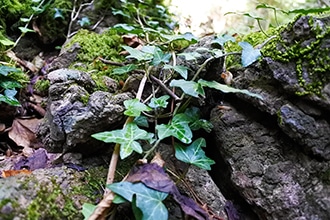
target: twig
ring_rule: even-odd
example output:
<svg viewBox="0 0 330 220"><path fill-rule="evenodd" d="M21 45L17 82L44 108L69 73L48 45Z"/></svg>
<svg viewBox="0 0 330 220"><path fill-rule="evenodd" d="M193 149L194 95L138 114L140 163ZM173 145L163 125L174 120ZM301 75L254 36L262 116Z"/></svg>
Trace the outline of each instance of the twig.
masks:
<svg viewBox="0 0 330 220"><path fill-rule="evenodd" d="M154 81L166 92L176 101L174 102L180 101L181 101L181 100L173 91L168 88L167 87L163 82L154 76L152 75L150 75L150 78Z"/></svg>

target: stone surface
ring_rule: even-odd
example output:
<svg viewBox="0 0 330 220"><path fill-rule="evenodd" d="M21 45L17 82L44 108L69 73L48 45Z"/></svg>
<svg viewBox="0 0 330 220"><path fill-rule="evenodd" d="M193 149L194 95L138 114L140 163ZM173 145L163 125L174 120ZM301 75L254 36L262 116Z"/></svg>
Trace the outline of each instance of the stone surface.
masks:
<svg viewBox="0 0 330 220"><path fill-rule="evenodd" d="M51 84L49 91L48 108L43 125L40 129L40 136L43 140L44 146L49 152L67 152L71 151L78 152L85 154L89 154L97 151L102 146L101 142L97 141L91 137L92 134L103 131L116 128L121 123L124 118L123 112L124 110L123 101L132 98L131 93L112 94L112 93L99 91L93 92L95 84L88 74L80 71L65 69L60 69L47 74Z"/></svg>
<svg viewBox="0 0 330 220"><path fill-rule="evenodd" d="M212 176L228 200L232 199L234 203L248 205L257 215L254 219L329 219L330 213L330 181L329 177L330 167L330 140L329 97L330 70L326 63L319 60L326 60L329 55L328 50L323 50L329 42L328 28L329 18L315 18L302 16L282 30L279 41L275 43L277 52L284 54L282 58L264 57L262 61L243 69L232 72L236 77L233 82L234 87L248 90L261 95L264 99L259 99L241 94L224 95L223 100L226 108L214 108L211 113L211 121L214 126L214 135L210 135L208 141L216 147L213 157L216 161L216 168L219 172L212 171ZM314 59L317 63L307 63ZM303 68L300 73L300 61Z"/></svg>

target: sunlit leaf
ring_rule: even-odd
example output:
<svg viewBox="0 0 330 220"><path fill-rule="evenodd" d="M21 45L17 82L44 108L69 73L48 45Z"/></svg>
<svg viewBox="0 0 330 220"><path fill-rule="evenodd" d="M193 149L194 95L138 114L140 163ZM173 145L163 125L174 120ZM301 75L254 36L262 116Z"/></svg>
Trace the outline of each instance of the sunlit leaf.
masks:
<svg viewBox="0 0 330 220"><path fill-rule="evenodd" d="M192 136L192 132L189 126L189 118L184 114L178 114L173 117L172 121L167 124L161 124L156 126L157 133L159 139L163 139L170 136L174 136L182 142L186 144L190 143L191 141Z"/></svg>
<svg viewBox="0 0 330 220"><path fill-rule="evenodd" d="M145 140L149 141L153 139L152 138L153 134L151 134L141 129L134 123L128 123L123 129L103 132L97 133L92 135L93 138L100 140L106 143L117 143L121 145L120 148L120 156L122 160L132 154L133 150L139 153L142 153L142 148L139 142L135 141L138 140Z"/></svg>
<svg viewBox="0 0 330 220"><path fill-rule="evenodd" d="M167 95L163 95L163 96L156 98L152 98L150 101L149 105L150 107L155 109L156 108L166 108L168 104L168 101L167 100L171 97Z"/></svg>
<svg viewBox="0 0 330 220"><path fill-rule="evenodd" d="M115 68L112 70L112 74L119 75L121 75L132 71L137 69L139 67L133 64L129 64L121 67Z"/></svg>
<svg viewBox="0 0 330 220"><path fill-rule="evenodd" d="M200 138L196 140L192 143L192 144L186 147L181 144L177 143L175 143L175 155L177 159L187 163L192 164L199 167L203 169L209 170L212 168L209 166L215 163L211 158L206 157L205 152L201 148L206 146L206 142L204 138Z"/></svg>
<svg viewBox="0 0 330 220"><path fill-rule="evenodd" d="M257 60L261 55L260 49L257 49L253 48L253 46L247 42L241 42L237 43L242 47L242 54L241 58L243 67L247 67L248 66Z"/></svg>
<svg viewBox="0 0 330 220"><path fill-rule="evenodd" d="M172 69L178 73L185 79L187 79L188 75L188 69L187 67L178 65L174 66L167 64L165 66L164 64L164 69Z"/></svg>
<svg viewBox="0 0 330 220"><path fill-rule="evenodd" d="M204 88L205 86L207 87L219 90L225 93L241 93L254 97L261 99L263 97L258 94L253 93L248 91L249 90L242 89L244 90L234 88L223 84L221 84L215 81L208 81L201 79L198 81Z"/></svg>
<svg viewBox="0 0 330 220"><path fill-rule="evenodd" d="M205 96L205 93L201 85L197 82L192 81L188 81L181 79L179 80L172 80L170 84L171 87L178 87L182 89L184 93L194 97Z"/></svg>
<svg viewBox="0 0 330 220"><path fill-rule="evenodd" d="M194 43L198 42L198 38L193 35L192 33L188 32L187 33L179 35L171 35L161 34L161 36L170 42L172 42L176 40L186 40L190 42L190 43Z"/></svg>
<svg viewBox="0 0 330 220"><path fill-rule="evenodd" d="M0 43L5 46L11 46L15 44L16 43L12 41L7 38L6 38L0 34Z"/></svg>
<svg viewBox="0 0 330 220"><path fill-rule="evenodd" d="M288 14L301 14L305 15L309 14L322 13L330 11L330 7L326 7L322 8L317 8L303 9L305 8L297 9L286 12Z"/></svg>
<svg viewBox="0 0 330 220"><path fill-rule="evenodd" d="M34 32L34 30L28 28L22 27L18 27L21 32L24 33L30 32Z"/></svg>
<svg viewBox="0 0 330 220"><path fill-rule="evenodd" d="M79 25L82 27L90 25L91 23L89 18L85 16L86 17L83 17L79 20L78 21Z"/></svg>
<svg viewBox="0 0 330 220"><path fill-rule="evenodd" d="M168 212L166 206L161 202L169 195L166 193L157 191L147 187L142 183L119 182L106 186L111 190L117 194L118 194L127 200L133 203L134 195L136 199L135 203L136 207L140 209L143 215L142 220L151 220L155 219L160 220L168 220Z"/></svg>
<svg viewBox="0 0 330 220"><path fill-rule="evenodd" d="M87 220L89 218L96 208L96 206L92 204L88 203L84 203L82 207L82 213L84 217L84 220Z"/></svg>
<svg viewBox="0 0 330 220"><path fill-rule="evenodd" d="M4 102L10 105L15 106L20 106L20 102L15 98L14 97L10 97L0 94L0 102Z"/></svg>
<svg viewBox="0 0 330 220"><path fill-rule="evenodd" d="M30 19L28 18L20 18L20 22L21 21L25 23L30 21Z"/></svg>
<svg viewBox="0 0 330 220"><path fill-rule="evenodd" d="M132 99L130 100L126 100L124 101L124 105L126 109L124 113L125 115L130 116L136 117L140 115L142 111L150 111L153 109L142 103L137 99Z"/></svg>
<svg viewBox="0 0 330 220"><path fill-rule="evenodd" d="M139 60L137 61L150 60L153 58L152 54L143 52L140 50L127 46L122 46L130 55L127 56L127 58L133 58Z"/></svg>

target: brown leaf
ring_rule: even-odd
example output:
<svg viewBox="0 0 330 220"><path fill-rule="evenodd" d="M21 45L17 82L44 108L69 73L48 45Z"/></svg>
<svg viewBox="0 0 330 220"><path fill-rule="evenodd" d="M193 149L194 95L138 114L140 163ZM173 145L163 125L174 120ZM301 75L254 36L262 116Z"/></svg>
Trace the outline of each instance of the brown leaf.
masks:
<svg viewBox="0 0 330 220"><path fill-rule="evenodd" d="M20 170L6 170L2 171L2 177L5 178L12 176L18 175L20 174L24 174L28 175L32 173L31 171L24 169Z"/></svg>
<svg viewBox="0 0 330 220"><path fill-rule="evenodd" d="M139 36L134 35L124 35L122 36L124 43L133 48L137 47L137 46L145 44L143 43L144 42L137 37Z"/></svg>
<svg viewBox="0 0 330 220"><path fill-rule="evenodd" d="M41 119L31 118L33 119L14 119L12 126L12 128L8 133L9 138L13 140L17 145L17 146L28 147L33 147L33 145L37 143L37 139L36 134L38 127L41 121Z"/></svg>
<svg viewBox="0 0 330 220"><path fill-rule="evenodd" d="M42 148L40 148L36 150L27 158L26 157L22 157L15 163L14 168L15 170L19 170L25 168L32 171L36 169L44 168L47 166L48 158L46 150Z"/></svg>

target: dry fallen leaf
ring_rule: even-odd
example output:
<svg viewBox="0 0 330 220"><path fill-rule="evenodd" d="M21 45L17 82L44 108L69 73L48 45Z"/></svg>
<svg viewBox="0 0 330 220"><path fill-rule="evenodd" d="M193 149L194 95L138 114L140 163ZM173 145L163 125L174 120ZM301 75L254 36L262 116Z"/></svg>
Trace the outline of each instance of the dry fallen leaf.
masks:
<svg viewBox="0 0 330 220"><path fill-rule="evenodd" d="M12 176L15 176L20 174L24 174L28 175L32 173L33 172L26 169L21 169L23 170L6 170L2 171L2 177L5 178Z"/></svg>
<svg viewBox="0 0 330 220"><path fill-rule="evenodd" d="M9 138L13 140L17 145L25 148L26 147L33 147L33 145L37 143L37 138L36 133L39 125L41 121L41 119L33 118L29 119L14 119L12 126L12 128L8 133Z"/></svg>

